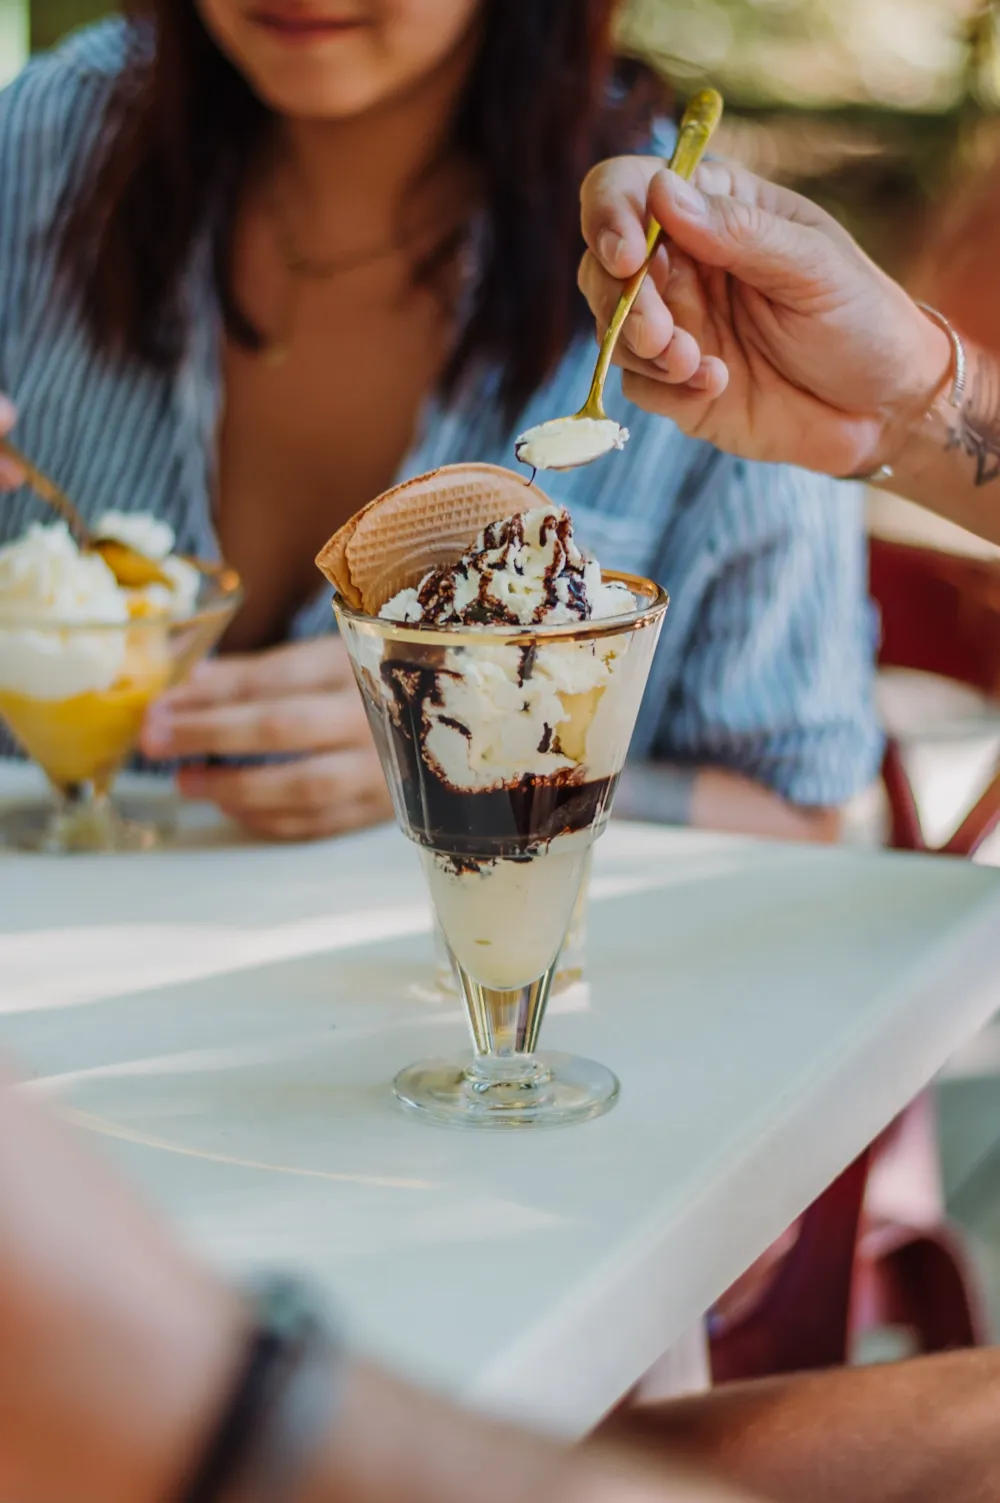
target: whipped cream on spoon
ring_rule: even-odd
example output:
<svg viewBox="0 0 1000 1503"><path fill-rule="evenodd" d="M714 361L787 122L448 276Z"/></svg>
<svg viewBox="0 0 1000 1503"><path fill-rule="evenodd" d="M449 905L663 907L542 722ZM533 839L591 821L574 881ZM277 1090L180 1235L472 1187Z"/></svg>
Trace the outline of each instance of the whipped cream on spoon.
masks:
<svg viewBox="0 0 1000 1503"><path fill-rule="evenodd" d="M604 387L619 334L641 288L662 233L661 226L652 218L647 231L646 260L637 273L626 283L601 345L590 390L582 408L575 414L550 420L526 430L514 441L517 460L538 469L570 470L624 447L629 431L608 416L603 405ZM691 178L722 115L723 100L715 90L707 89L696 94L687 105L680 124L676 146L668 165L682 178Z"/></svg>

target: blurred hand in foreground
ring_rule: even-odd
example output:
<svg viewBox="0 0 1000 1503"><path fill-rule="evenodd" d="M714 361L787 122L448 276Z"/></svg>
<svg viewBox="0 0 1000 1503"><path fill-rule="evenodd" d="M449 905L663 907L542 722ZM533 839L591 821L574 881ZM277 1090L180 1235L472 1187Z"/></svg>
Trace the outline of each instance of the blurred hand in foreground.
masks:
<svg viewBox="0 0 1000 1503"><path fill-rule="evenodd" d="M176 1246L155 1219L45 1107L4 1078L0 1089L0 1497L30 1503L166 1503L179 1498L228 1401L247 1337L249 1317L241 1298ZM331 1370L329 1423L303 1471L301 1487L287 1503L466 1503L472 1486L478 1503L740 1503L745 1494L662 1463L648 1464L609 1449L576 1450L470 1415L346 1358L346 1371ZM259 1496L250 1477L246 1496Z"/></svg>

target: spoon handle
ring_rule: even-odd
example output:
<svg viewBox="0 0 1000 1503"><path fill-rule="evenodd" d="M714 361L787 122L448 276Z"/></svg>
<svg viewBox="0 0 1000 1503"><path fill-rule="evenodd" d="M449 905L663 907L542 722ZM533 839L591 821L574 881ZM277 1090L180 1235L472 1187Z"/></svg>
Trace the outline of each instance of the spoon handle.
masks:
<svg viewBox="0 0 1000 1503"><path fill-rule="evenodd" d="M40 470L6 437L0 437L0 453L14 462L24 471L27 482L40 498L55 509L67 523L72 534L80 544L86 542L89 536L87 527L77 509L61 489L45 473Z"/></svg>
<svg viewBox="0 0 1000 1503"><path fill-rule="evenodd" d="M685 180L692 177L722 116L723 100L714 89L706 89L695 95L689 102L683 114L674 151L668 166ZM601 418L604 414L602 401L603 390L618 337L647 274L663 229L652 217L648 226L646 244L646 260L639 270L626 282L601 345L589 394L582 414Z"/></svg>

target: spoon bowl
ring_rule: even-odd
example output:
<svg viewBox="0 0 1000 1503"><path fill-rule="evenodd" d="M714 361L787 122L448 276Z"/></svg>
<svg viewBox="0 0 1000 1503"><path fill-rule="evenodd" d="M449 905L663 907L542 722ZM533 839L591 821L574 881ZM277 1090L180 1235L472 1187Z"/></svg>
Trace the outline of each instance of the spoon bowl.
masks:
<svg viewBox="0 0 1000 1503"><path fill-rule="evenodd" d="M520 462L542 470L568 470L587 464L625 446L629 431L607 415L603 403L604 388L618 337L646 277L662 233L662 227L652 218L647 231L646 258L641 268L627 281L601 344L590 390L582 408L575 414L550 420L524 431L515 441L515 455ZM681 120L676 145L668 166L685 180L692 177L722 116L723 100L715 90L707 89L696 94L687 105Z"/></svg>

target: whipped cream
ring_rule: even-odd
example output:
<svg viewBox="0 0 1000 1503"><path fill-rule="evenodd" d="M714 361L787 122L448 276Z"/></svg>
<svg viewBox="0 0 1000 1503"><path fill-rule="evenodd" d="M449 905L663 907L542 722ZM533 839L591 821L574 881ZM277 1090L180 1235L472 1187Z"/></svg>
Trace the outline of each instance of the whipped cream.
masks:
<svg viewBox="0 0 1000 1503"><path fill-rule="evenodd" d="M175 533L170 524L147 513L125 513L109 509L98 518L93 528L93 536L97 539L113 540L131 548L145 557L156 562L167 559L173 552L175 544Z"/></svg>
<svg viewBox="0 0 1000 1503"><path fill-rule="evenodd" d="M147 614L162 614L175 618L180 618L192 614L196 607L202 583L202 576L199 570L186 559L172 555L156 561L160 570L170 581L169 588L159 584L149 585L139 590L130 591L131 597L145 605Z"/></svg>
<svg viewBox="0 0 1000 1503"><path fill-rule="evenodd" d="M629 437L629 431L614 420L577 417L564 417L551 420L528 429L515 440L515 453L518 460L537 469L567 470L587 464L615 450L622 450Z"/></svg>
<svg viewBox="0 0 1000 1503"><path fill-rule="evenodd" d="M120 671L126 652L126 633L104 629L93 632L44 630L47 624L81 624L108 627L129 621L128 601L109 567L98 554L81 554L65 523L50 525L33 524L23 537L0 548L0 689L51 701L112 686Z"/></svg>
<svg viewBox="0 0 1000 1503"><path fill-rule="evenodd" d="M608 661L596 651L597 644L579 644L579 648L540 648L528 664L526 651L512 647L481 648L468 657L449 650L445 667L437 673L433 691L423 705L425 759L440 779L455 788L480 790L498 787L526 776L547 776L574 768L577 762L562 751L559 732L571 719L574 707L565 700L594 691L609 677Z"/></svg>
<svg viewBox="0 0 1000 1503"><path fill-rule="evenodd" d="M43 624L47 622L99 624L123 622L129 618L128 600L109 567L98 554L81 554L64 521L48 526L33 524L22 538L0 547L0 624Z"/></svg>
<svg viewBox="0 0 1000 1503"><path fill-rule="evenodd" d="M379 615L390 620L444 624L492 624L509 626L564 623L623 615L636 608L634 598L623 584L603 581L600 563L576 544L569 511L551 504L509 517L486 528L455 564L429 572L417 587L401 591L383 606Z"/></svg>
<svg viewBox="0 0 1000 1503"><path fill-rule="evenodd" d="M109 513L98 523L97 536L112 537L142 551L167 546L168 554L155 560L173 587L154 585L140 590L124 589L100 554L81 552L65 523L32 524L22 537L0 548L0 690L51 701L109 689L124 672L130 633L107 629L154 615L180 619L192 612L200 587L200 577L193 565L168 553L173 543L173 529L151 517Z"/></svg>
<svg viewBox="0 0 1000 1503"><path fill-rule="evenodd" d="M489 643L487 635L473 650L447 648L441 666L428 675L420 708L422 756L437 778L456 790L475 791L495 789L524 778L572 773L583 764L588 731L622 645L613 641L544 640L528 647ZM570 514L550 504L488 526L456 564L430 572L416 589L402 590L379 613L388 620L462 625L549 626L624 615L635 609L635 599L623 584L604 580L598 562L575 544ZM413 694L413 675L403 671L396 691ZM618 769L600 768L597 777Z"/></svg>

